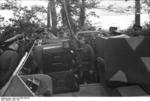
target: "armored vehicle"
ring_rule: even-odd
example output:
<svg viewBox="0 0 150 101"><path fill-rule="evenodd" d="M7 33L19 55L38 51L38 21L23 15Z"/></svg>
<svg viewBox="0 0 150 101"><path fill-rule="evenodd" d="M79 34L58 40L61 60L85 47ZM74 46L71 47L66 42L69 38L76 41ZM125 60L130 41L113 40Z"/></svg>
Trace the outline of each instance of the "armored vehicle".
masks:
<svg viewBox="0 0 150 101"><path fill-rule="evenodd" d="M56 40L48 44L38 45L34 44L31 49L31 50L26 52L22 58L20 62L9 81L7 83L1 90L1 96L149 96L149 47L148 49L149 43L149 37L139 36L141 37L119 38L111 38L105 39L107 38L97 37L95 40L96 63L99 68L97 72L99 73L99 81L85 84L81 84L78 82L79 78L76 72L74 72L78 64L76 57L76 50L71 47L70 40ZM98 63L100 57L104 58L105 64L105 68L101 67Z"/></svg>
<svg viewBox="0 0 150 101"><path fill-rule="evenodd" d="M0 96L149 96L150 92L150 58L150 38L145 36L133 37L107 37L97 36L94 40L94 48L96 56L95 57L95 67L97 67L96 73L98 77L98 81L82 84L80 84L79 79L80 79L78 73L81 70L77 69L80 64L80 57L77 43L78 41L73 35L70 24L69 25L69 20L67 17L67 21L70 31L70 38L64 40L57 39L53 40L49 40L49 42L45 44L39 44L35 41L32 46L29 50L25 52L16 69L12 75L9 80L5 85L0 91Z"/></svg>

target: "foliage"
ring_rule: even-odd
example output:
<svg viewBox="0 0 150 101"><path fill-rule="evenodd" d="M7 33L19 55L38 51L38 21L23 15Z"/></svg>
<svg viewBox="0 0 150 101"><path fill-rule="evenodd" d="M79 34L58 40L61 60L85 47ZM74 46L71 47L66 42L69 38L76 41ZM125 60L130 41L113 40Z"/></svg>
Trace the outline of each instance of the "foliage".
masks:
<svg viewBox="0 0 150 101"><path fill-rule="evenodd" d="M3 18L0 14L0 22L1 24L4 20L4 16ZM0 23L0 28L1 30L2 26Z"/></svg>
<svg viewBox="0 0 150 101"><path fill-rule="evenodd" d="M10 27L16 31L16 32L20 34L23 33L29 36L32 36L33 32L39 28L37 27L40 27L42 25L41 20L43 19L39 19L37 16L37 13L45 13L46 11L47 10L43 7L36 6L32 6L31 9L30 9L26 7L22 7L18 4L16 0L6 0L6 3L1 4L1 9L4 10L12 10L13 12L14 18L10 18L9 20L11 23L10 25L6 26L5 25L5 29L6 33L7 31Z"/></svg>
<svg viewBox="0 0 150 101"><path fill-rule="evenodd" d="M149 20L150 18L150 1L148 0L144 0L142 3L144 9L147 13L149 16ZM150 23L150 22L148 23L149 25Z"/></svg>
<svg viewBox="0 0 150 101"><path fill-rule="evenodd" d="M35 30L36 30L42 26L44 25L45 26L42 22L42 19L38 18L38 13L45 14L48 12L48 9L43 7L37 6L33 6L29 9L28 7L23 7L19 4L18 0L6 0L6 2L0 5L0 9L5 10L9 10L13 11L14 18L9 19L11 22L11 24L7 26L5 26L5 30L7 30L11 27L16 30L17 33L23 33L27 35L32 36L33 33L34 35ZM99 2L102 0L85 0L85 4L83 6L82 1L83 0L66 0L67 2L67 7L68 13L73 30L75 31L79 30L81 26L80 25L79 23L83 20L81 19L80 18L80 8L84 6L85 10L87 9L96 8L98 3ZM62 7L61 12L61 16L59 15L58 14L56 18L55 16L57 22L62 21L61 24L63 28L68 29L66 26L67 26L65 14L63 10L62 4L62 0L54 0L56 4L55 8L56 7ZM93 16L98 17L95 12L91 12L86 15L85 14L85 19L88 16ZM86 19L85 25L91 26L91 22ZM47 1L49 0L44 0Z"/></svg>
<svg viewBox="0 0 150 101"><path fill-rule="evenodd" d="M84 22L83 20L87 21L85 23L86 24L90 25L88 26L92 25L88 22L91 22L87 19L85 18L88 16L93 16L98 17L95 12L91 12L87 14L85 13L86 11L86 9L97 8L98 1L99 3L101 0L66 0L68 2L66 3L67 7L68 13L72 27L75 33L78 29L79 31L83 25L79 23L82 22L84 23ZM65 15L63 8L63 6L61 10L62 21L62 25L65 26L66 26L66 22ZM57 0L60 2L61 5L63 3L59 1L61 0ZM83 2L83 1L84 1L84 5Z"/></svg>

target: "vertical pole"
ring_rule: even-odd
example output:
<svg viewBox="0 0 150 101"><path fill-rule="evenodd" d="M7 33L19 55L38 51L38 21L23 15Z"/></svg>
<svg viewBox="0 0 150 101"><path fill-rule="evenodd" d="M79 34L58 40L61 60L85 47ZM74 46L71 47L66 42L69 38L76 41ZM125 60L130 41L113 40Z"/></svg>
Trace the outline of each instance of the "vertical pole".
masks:
<svg viewBox="0 0 150 101"><path fill-rule="evenodd" d="M51 14L50 9L50 0L48 1L47 14L47 28L50 28L50 12Z"/></svg>
<svg viewBox="0 0 150 101"><path fill-rule="evenodd" d="M82 0L82 3L80 9L80 27L83 27L84 26L85 18L85 0Z"/></svg>
<svg viewBox="0 0 150 101"><path fill-rule="evenodd" d="M55 4L57 2L54 0L50 0L50 13L51 11L50 15L51 13L50 17L51 15L51 21L50 19L51 24L52 32L55 36L57 33L57 16Z"/></svg>
<svg viewBox="0 0 150 101"><path fill-rule="evenodd" d="M140 26L140 0L135 0L135 24L136 26Z"/></svg>

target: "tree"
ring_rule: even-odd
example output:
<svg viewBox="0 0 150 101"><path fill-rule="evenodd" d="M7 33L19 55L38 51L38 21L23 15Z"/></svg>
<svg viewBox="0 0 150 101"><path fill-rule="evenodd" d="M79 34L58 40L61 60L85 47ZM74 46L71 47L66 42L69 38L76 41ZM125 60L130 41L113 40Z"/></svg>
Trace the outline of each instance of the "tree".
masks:
<svg viewBox="0 0 150 101"><path fill-rule="evenodd" d="M147 13L149 16L149 20L150 18L150 0L143 0L142 3L144 9ZM148 23L149 25L150 23L150 22Z"/></svg>
<svg viewBox="0 0 150 101"><path fill-rule="evenodd" d="M31 25L31 26L35 25L36 27L42 25L41 21L43 20L41 19L39 19L37 15L37 13L47 13L47 27L52 29L53 33L55 34L58 27L57 22L61 21L62 27L63 27L67 30L69 28L65 27L67 26L66 19L63 6L62 5L62 0L45 0L46 2L48 1L48 6L47 8L34 6L30 9L29 9L26 7L22 7L18 4L17 0L6 0L6 3L3 3L0 7L3 9L8 9L13 11L14 13L14 18L10 19L10 20L17 29L20 29L20 31L25 31L23 30L28 29L23 33L32 33L29 31L27 32L27 30L34 29L36 29L28 26L26 25ZM86 13L86 9L94 8L99 3L96 3L100 0L66 0L66 3L68 14L72 28L74 31L75 32L83 26L85 26L83 25L89 21L86 19L87 15L93 15L95 16L94 12L87 14ZM56 7L59 7L57 6L61 7L61 18L56 12Z"/></svg>
<svg viewBox="0 0 150 101"><path fill-rule="evenodd" d="M26 7L22 7L18 4L16 0L6 0L6 3L1 4L1 9L6 10L12 10L13 12L14 18L9 19L12 23L12 24L8 26L10 26L14 29L15 29L17 33L23 33L29 36L33 36L32 35L34 32L36 30L42 25L41 20L43 19L39 19L37 16L38 13L45 13L46 11L46 9L45 8L41 6L42 7L36 6L32 6L31 9L29 9Z"/></svg>
<svg viewBox="0 0 150 101"><path fill-rule="evenodd" d="M86 21L88 22L89 21L85 18L90 15L94 16L93 15L95 16L96 15L93 11L93 13L86 14L86 9L96 8L99 1L100 0L66 0L66 3L68 14L72 28L74 31L75 32L83 27ZM63 6L61 7L62 9L61 8L62 23L64 27L66 24L66 20Z"/></svg>
<svg viewBox="0 0 150 101"><path fill-rule="evenodd" d="M57 18L56 9L56 5L55 7L56 1L54 0L49 0L48 2L47 15L47 27L50 28L51 27L53 33L56 35L57 31Z"/></svg>
<svg viewBox="0 0 150 101"><path fill-rule="evenodd" d="M51 26L51 18L50 20L51 14L50 5L50 1L48 2L47 13L47 27L50 28Z"/></svg>
<svg viewBox="0 0 150 101"><path fill-rule="evenodd" d="M80 21L80 27L83 27L85 22L85 0L82 0L82 2L80 8L80 15L79 20L80 18L79 23Z"/></svg>
<svg viewBox="0 0 150 101"><path fill-rule="evenodd" d="M50 8L51 12L52 24L52 31L56 36L57 32L57 16L56 11L55 0L50 0Z"/></svg>
<svg viewBox="0 0 150 101"><path fill-rule="evenodd" d="M140 0L135 0L135 24L136 26L140 26L140 8L141 8L140 4Z"/></svg>
<svg viewBox="0 0 150 101"><path fill-rule="evenodd" d="M85 12L86 12L86 9L96 8L96 5L102 0L65 0L66 2L66 4L68 15L72 28L74 31L75 32L82 26L84 25L85 21L89 22L90 21L86 20L86 16L87 16ZM67 26L65 13L64 8L62 2L64 0L46 0L44 1L48 1L48 5L47 10L48 10L47 15L47 26L50 27L51 25L52 29L57 29L58 25L57 27L57 22L61 21L62 26L60 26L67 30L68 29ZM56 7L60 7L61 8L60 13L60 15L57 15L56 12ZM89 15L93 15L91 16L95 15L93 16L97 15L93 12L88 14Z"/></svg>

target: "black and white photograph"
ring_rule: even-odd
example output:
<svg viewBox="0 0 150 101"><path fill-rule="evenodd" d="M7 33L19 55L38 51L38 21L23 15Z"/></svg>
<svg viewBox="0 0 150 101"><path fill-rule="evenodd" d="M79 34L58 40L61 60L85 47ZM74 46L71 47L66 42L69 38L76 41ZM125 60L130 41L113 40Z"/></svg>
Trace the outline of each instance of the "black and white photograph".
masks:
<svg viewBox="0 0 150 101"><path fill-rule="evenodd" d="M150 93L150 0L0 0L0 95L2 101L10 101L2 97L26 97L25 100L29 97L42 97L46 98L55 97L98 97L105 97L109 98L114 97L149 97Z"/></svg>

